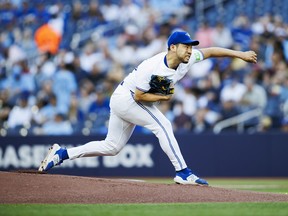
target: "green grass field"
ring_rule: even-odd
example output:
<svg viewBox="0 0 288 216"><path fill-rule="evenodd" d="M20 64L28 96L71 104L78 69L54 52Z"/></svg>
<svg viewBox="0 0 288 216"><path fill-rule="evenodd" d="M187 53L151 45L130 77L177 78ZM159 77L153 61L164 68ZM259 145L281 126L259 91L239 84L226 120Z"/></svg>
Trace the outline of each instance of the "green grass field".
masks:
<svg viewBox="0 0 288 216"><path fill-rule="evenodd" d="M0 215L11 216L18 216L59 215L79 215L124 216L151 216L155 215L160 216L195 215L200 216L223 215L244 216L242 215L265 216L275 215L279 216L283 215L288 216L288 202L275 203L269 202L271 203L191 203L155 204L91 204L87 205L79 204L52 205L38 204L5 204L0 205ZM288 179L207 179L211 186L224 188L246 190L266 192L281 193L288 194ZM171 180L159 179L149 179L148 182L155 183L172 183Z"/></svg>
<svg viewBox="0 0 288 216"><path fill-rule="evenodd" d="M264 192L281 193L288 194L288 179L282 178L284 179L265 178L267 179L253 178L240 178L242 179L236 178L210 178L212 179L208 179L209 184L214 187L218 187L230 189L249 190L253 191ZM173 183L173 180L169 179L145 179L145 181L153 183Z"/></svg>

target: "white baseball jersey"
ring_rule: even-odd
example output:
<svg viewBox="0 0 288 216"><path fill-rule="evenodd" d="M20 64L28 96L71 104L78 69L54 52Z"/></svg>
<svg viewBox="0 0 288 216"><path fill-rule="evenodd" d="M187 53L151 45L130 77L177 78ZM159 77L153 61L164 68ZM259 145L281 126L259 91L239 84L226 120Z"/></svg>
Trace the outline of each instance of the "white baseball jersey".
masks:
<svg viewBox="0 0 288 216"><path fill-rule="evenodd" d="M185 76L185 75L189 70L192 64L203 60L203 54L199 50L193 49L192 54L187 64L181 63L176 70L167 67L164 60L167 53L165 52L160 53L144 61L127 76L124 81L126 86L134 92L136 88L146 93L150 88L149 84L151 77L151 75L155 75L166 76L173 81L174 84Z"/></svg>
<svg viewBox="0 0 288 216"><path fill-rule="evenodd" d="M182 78L189 70L191 65L204 59L200 51L193 49L189 62L187 64L181 63L176 70L171 69L166 65L165 60L166 52L161 53L150 58L144 61L128 75L120 85L115 90L111 97L110 104L111 111L109 123L108 133L104 141L92 141L81 146L73 148L67 149L68 154L70 159L81 157L114 155L118 154L128 141L132 134L136 125L138 125L146 128L153 132L157 137L162 148L169 158L176 171L182 170L187 167L174 134L171 122L163 115L153 103L140 102L136 102L133 97L136 88L145 92L150 88L149 83L152 74L166 76L173 80L174 84Z"/></svg>

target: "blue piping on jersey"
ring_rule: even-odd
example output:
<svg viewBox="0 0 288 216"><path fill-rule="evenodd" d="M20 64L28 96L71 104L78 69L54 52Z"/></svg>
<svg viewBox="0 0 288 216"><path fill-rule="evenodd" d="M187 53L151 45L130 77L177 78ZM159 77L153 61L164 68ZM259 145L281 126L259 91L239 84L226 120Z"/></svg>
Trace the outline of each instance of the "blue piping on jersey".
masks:
<svg viewBox="0 0 288 216"><path fill-rule="evenodd" d="M178 162L180 165L181 171L183 168L183 166L175 151L173 147L170 139L167 132L164 127L157 118L157 117L153 115L153 113L148 110L144 105L139 102L136 102L141 108L148 112L148 114L150 114L153 119L157 122L164 132L169 143L169 145Z"/></svg>
<svg viewBox="0 0 288 216"><path fill-rule="evenodd" d="M145 92L145 93L149 91L150 90L145 90L138 87L135 88L143 92Z"/></svg>
<svg viewBox="0 0 288 216"><path fill-rule="evenodd" d="M166 54L164 58L164 63L167 67L168 69L169 67L167 61L167 59Z"/></svg>

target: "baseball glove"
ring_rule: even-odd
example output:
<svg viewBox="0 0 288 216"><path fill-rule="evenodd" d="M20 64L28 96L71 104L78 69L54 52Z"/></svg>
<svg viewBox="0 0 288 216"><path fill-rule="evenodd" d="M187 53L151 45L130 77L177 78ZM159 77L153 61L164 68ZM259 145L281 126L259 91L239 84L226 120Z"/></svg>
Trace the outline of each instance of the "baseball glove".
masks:
<svg viewBox="0 0 288 216"><path fill-rule="evenodd" d="M173 94L174 92L173 81L167 78L166 76L152 75L151 78L150 83L149 81L150 88L148 92L148 93L161 94L166 95Z"/></svg>

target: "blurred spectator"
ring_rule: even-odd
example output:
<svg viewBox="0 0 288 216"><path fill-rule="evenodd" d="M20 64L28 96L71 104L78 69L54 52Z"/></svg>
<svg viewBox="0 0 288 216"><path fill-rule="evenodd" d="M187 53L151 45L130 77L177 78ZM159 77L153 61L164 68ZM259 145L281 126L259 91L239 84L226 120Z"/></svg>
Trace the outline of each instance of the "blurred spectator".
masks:
<svg viewBox="0 0 288 216"><path fill-rule="evenodd" d="M105 19L105 20L109 22L118 20L119 16L120 16L119 12L119 6L112 1L110 0L104 0L104 2L101 6L100 4L100 9Z"/></svg>
<svg viewBox="0 0 288 216"><path fill-rule="evenodd" d="M12 108L13 108L13 103L12 105L9 101L9 93L8 89L4 90L0 90L0 127L2 127L4 122L6 122L8 119L9 114Z"/></svg>
<svg viewBox="0 0 288 216"><path fill-rule="evenodd" d="M36 3L36 7L35 5L36 11L36 27L40 26L48 22L50 18L51 14L50 15L48 8L44 5L46 4L41 3L41 1L37 2ZM23 0L19 0L21 1Z"/></svg>
<svg viewBox="0 0 288 216"><path fill-rule="evenodd" d="M119 19L120 23L127 23L125 24L132 23L137 23L137 20L142 18L139 17L139 15L141 10L140 7L131 0L122 0L120 1L119 14Z"/></svg>
<svg viewBox="0 0 288 216"><path fill-rule="evenodd" d="M249 111L249 110L257 108L264 109L267 103L267 95L265 89L261 86L255 83L255 80L250 76L246 76L244 80L244 83L246 87L245 93L243 95L240 101L240 104L242 112Z"/></svg>
<svg viewBox="0 0 288 216"><path fill-rule="evenodd" d="M89 19L86 21L91 22L90 26L93 27L95 27L105 22L104 17L100 8L100 6L98 2L98 0L91 0L88 7L88 15Z"/></svg>
<svg viewBox="0 0 288 216"><path fill-rule="evenodd" d="M34 56L33 55L36 48L36 45L34 40L33 39L33 31L29 28L25 28L23 31L22 37L20 42L19 44L21 48L26 55L28 55L27 58L32 57L36 57Z"/></svg>
<svg viewBox="0 0 288 216"><path fill-rule="evenodd" d="M130 26L126 26L124 34L120 35L117 39L116 45L111 51L111 56L114 62L121 65L125 68L135 64L135 59L134 57L136 50L135 44L131 43L134 41L128 41L130 40L134 40L134 39L137 35L138 31L137 27L133 25L128 25ZM121 58L118 57L121 56Z"/></svg>
<svg viewBox="0 0 288 216"><path fill-rule="evenodd" d="M198 45L200 48L211 47L213 44L213 29L210 27L208 22L205 21L201 23L199 28L198 29L195 34L195 39L199 41L201 43Z"/></svg>
<svg viewBox="0 0 288 216"><path fill-rule="evenodd" d="M94 56L95 60L92 61L93 63L91 70L87 75L88 80L89 79L96 85L103 82L105 79L109 70L111 69L113 62L112 62L107 42L108 41L102 40L97 43L98 45L97 49ZM83 56L81 56L80 59L83 58Z"/></svg>
<svg viewBox="0 0 288 216"><path fill-rule="evenodd" d="M113 78L112 77L108 77L103 81L102 85L104 90L103 91L103 92L106 98L107 96L109 99L115 89L119 84L122 81L119 81L117 77Z"/></svg>
<svg viewBox="0 0 288 216"><path fill-rule="evenodd" d="M96 64L99 63L103 58L103 54L95 51L95 44L89 43L88 43L84 46L83 51L83 53L82 51L79 58L80 60L80 65L81 69L89 75L92 71L94 66L96 67L100 67ZM94 69L95 71L95 68Z"/></svg>
<svg viewBox="0 0 288 216"><path fill-rule="evenodd" d="M52 80L52 78L56 72L57 68L57 66L55 62L54 61L54 57L51 52L46 52L39 56L37 64L37 67L35 76L36 84L38 88L42 88L41 87L45 81L50 80Z"/></svg>
<svg viewBox="0 0 288 216"><path fill-rule="evenodd" d="M173 111L175 116L173 120L173 129L178 132L186 132L191 130L191 116L186 114L185 115L183 104L184 103L180 101L176 101L174 105Z"/></svg>
<svg viewBox="0 0 288 216"><path fill-rule="evenodd" d="M107 97L102 89L103 88L102 86L98 86L97 88L96 86L96 95L95 99L90 105L88 112L88 114L90 118L93 122L93 126L96 131L98 131L98 133L103 133L104 135L107 131L107 126L106 122L108 122L110 114L110 110L109 103L110 102L109 97Z"/></svg>
<svg viewBox="0 0 288 216"><path fill-rule="evenodd" d="M206 109L199 109L195 115L193 116L192 121L192 131L195 133L201 133L209 130L210 126L209 125L205 119L205 118L207 111Z"/></svg>
<svg viewBox="0 0 288 216"><path fill-rule="evenodd" d="M220 92L220 100L223 102L230 101L236 104L238 104L241 100L246 90L245 85L241 83L238 81L237 77L235 77L227 81L225 86L224 84L224 86Z"/></svg>
<svg viewBox="0 0 288 216"><path fill-rule="evenodd" d="M277 37L284 37L284 38L288 36L288 35L285 28L286 28L284 22L283 23L283 18L279 15L275 15L274 18L274 32Z"/></svg>
<svg viewBox="0 0 288 216"><path fill-rule="evenodd" d="M142 40L144 43L136 49L136 52L134 58L135 58L135 62L140 62L147 58L148 58L159 52L166 50L166 38L160 37L162 36L157 37L155 29L151 26L150 26L145 29L144 30L142 36Z"/></svg>
<svg viewBox="0 0 288 216"><path fill-rule="evenodd" d="M80 0L78 1L73 1L72 5L72 9L71 16L73 23L76 23L84 17L84 6Z"/></svg>
<svg viewBox="0 0 288 216"><path fill-rule="evenodd" d="M211 89L207 91L207 92L200 96L197 103L198 107L196 114L196 119L195 117L196 122L203 122L201 123L205 125L205 128L210 128L214 126L220 119L221 118L220 113L220 108L218 96L216 91L212 89Z"/></svg>
<svg viewBox="0 0 288 216"><path fill-rule="evenodd" d="M95 100L90 104L89 111L87 112L92 113L99 113L104 114L108 112L109 114L109 97L106 96L104 91L101 89L104 87L99 86L96 90L96 95Z"/></svg>
<svg viewBox="0 0 288 216"><path fill-rule="evenodd" d="M185 84L185 79L184 77L183 84L183 88L181 88L178 86L176 86L176 89L175 100L183 103L181 104L183 111L186 115L187 115L191 117L195 114L197 107L197 101L198 93L197 89L193 88L192 87L191 83L187 80Z"/></svg>
<svg viewBox="0 0 288 216"><path fill-rule="evenodd" d="M191 78L197 87L198 85L198 84L203 78L205 79L211 72L213 65L213 61L211 59L207 59L204 61L198 62L198 63L193 65L188 73L190 77L190 80Z"/></svg>
<svg viewBox="0 0 288 216"><path fill-rule="evenodd" d="M36 128L34 129L34 133L37 135L70 135L73 133L73 129L70 122L66 119L65 115L61 114L62 113L57 113L52 120L45 122L41 128Z"/></svg>
<svg viewBox="0 0 288 216"><path fill-rule="evenodd" d="M61 60L60 61L59 66L59 70L57 71L53 77L53 91L57 98L57 101L58 111L65 114L68 114L69 107L70 105L71 95L76 93L77 89L77 84L74 75L70 69L70 66L72 59L66 59L65 57Z"/></svg>
<svg viewBox="0 0 288 216"><path fill-rule="evenodd" d="M239 107L242 98L246 90L246 88L244 84L243 84L239 81L237 76L232 76L231 78L226 80L223 87L220 92L220 115L222 120L230 118L235 116L241 113Z"/></svg>
<svg viewBox="0 0 288 216"><path fill-rule="evenodd" d="M288 133L288 117L287 116L282 120L281 124L282 122L281 127L281 131L287 133Z"/></svg>
<svg viewBox="0 0 288 216"><path fill-rule="evenodd" d="M226 48L231 48L233 45L233 40L231 32L227 27L225 27L223 23L219 22L213 30L212 35L213 46L216 46Z"/></svg>
<svg viewBox="0 0 288 216"><path fill-rule="evenodd" d="M252 30L254 34L258 35L262 35L264 34L269 35L267 34L272 34L274 27L272 22L272 18L271 15L267 14L263 15L265 16L257 17L256 19L251 25L251 30Z"/></svg>
<svg viewBox="0 0 288 216"><path fill-rule="evenodd" d="M47 23L42 25L36 30L35 35L35 41L40 52L49 52L53 54L57 54L61 42L64 29L64 18L62 14L61 13L59 5L54 5L50 6L49 11L49 12L51 16Z"/></svg>
<svg viewBox="0 0 288 216"><path fill-rule="evenodd" d="M8 26L14 23L15 25L16 19L16 10L14 9L16 5L15 5L8 1L2 1L1 3L0 1L1 11L0 9L1 13L0 20L1 26L10 27ZM19 3L17 6L18 6L21 4Z"/></svg>
<svg viewBox="0 0 288 216"><path fill-rule="evenodd" d="M241 50L249 50L250 45L253 34L252 30L251 29L248 17L244 15L239 15L234 21L234 25L232 29L232 36L235 44L239 46Z"/></svg>
<svg viewBox="0 0 288 216"><path fill-rule="evenodd" d="M39 109L39 113L37 113L37 117L33 117L36 118L37 123L41 125L48 121L49 121L53 120L55 116L58 112L57 105L57 99L55 94L51 94L48 99L48 103Z"/></svg>
<svg viewBox="0 0 288 216"><path fill-rule="evenodd" d="M264 132L262 133L270 131L272 127L272 121L270 117L268 116L263 116L260 118L260 122L257 130L260 132Z"/></svg>
<svg viewBox="0 0 288 216"><path fill-rule="evenodd" d="M53 85L52 87L53 83L52 80L47 80L45 81L44 81L40 88L38 90L36 96L37 100L41 101L45 104L43 105L47 104L50 96L51 95L53 94Z"/></svg>
<svg viewBox="0 0 288 216"><path fill-rule="evenodd" d="M29 92L25 91L21 93L19 98L17 101L17 105L13 107L10 113L9 114L7 123L8 127L9 128L13 129L14 128L17 126L26 126L31 124L32 116L32 112L31 110L28 102L29 98Z"/></svg>
<svg viewBox="0 0 288 216"><path fill-rule="evenodd" d="M7 61L8 61L7 63L11 65L17 64L17 63L25 60L26 56L26 53L25 55L24 51L18 44L14 43L15 44L10 45L8 49L8 57Z"/></svg>
<svg viewBox="0 0 288 216"><path fill-rule="evenodd" d="M77 99L79 102L79 109L86 115L88 115L89 109L92 103L92 102L96 100L96 96L94 87L93 83L89 80L87 79L83 79L79 86L79 95L77 95Z"/></svg>
<svg viewBox="0 0 288 216"><path fill-rule="evenodd" d="M21 20L20 22L21 26L24 25L32 25L36 22L37 22L36 12L36 8L33 7L28 1L24 0L22 1L22 5L18 8L17 9L16 15L17 19Z"/></svg>
<svg viewBox="0 0 288 216"><path fill-rule="evenodd" d="M3 80L2 84L2 88L7 89L9 89L10 94L9 94L12 99L16 99L17 95L21 93L19 92L26 91L31 93L35 93L34 92L36 88L34 78L32 74L30 72L26 61L16 62L11 68L10 75Z"/></svg>
<svg viewBox="0 0 288 216"><path fill-rule="evenodd" d="M274 128L280 127L283 116L283 114L281 111L281 104L282 106L281 95L282 88L280 85L274 84L268 87L268 96L267 105L264 110L264 114L270 117L271 121L272 122L271 127Z"/></svg>
<svg viewBox="0 0 288 216"><path fill-rule="evenodd" d="M68 115L68 119L71 123L73 127L75 127L77 128L73 131L78 130L79 130L79 127L77 126L83 126L83 124L85 120L85 114L80 108L79 102L76 96L72 94L70 107Z"/></svg>
<svg viewBox="0 0 288 216"><path fill-rule="evenodd" d="M284 47L282 41L277 38L270 38L266 46L265 53L265 66L270 69L275 70L277 70L277 67L279 63L283 61L285 62L285 53Z"/></svg>
<svg viewBox="0 0 288 216"><path fill-rule="evenodd" d="M240 114L240 112L238 108L235 104L235 101L229 100L225 100L221 102L220 111L220 116L222 120L228 119L229 118L234 117Z"/></svg>
<svg viewBox="0 0 288 216"><path fill-rule="evenodd" d="M167 1L163 0L150 0L151 7L152 7L157 11L164 15L164 16L168 16L172 14L176 11L178 11L178 13L184 16L184 14L185 16L187 11L183 1L181 0L173 0L169 1L169 4L167 4Z"/></svg>

